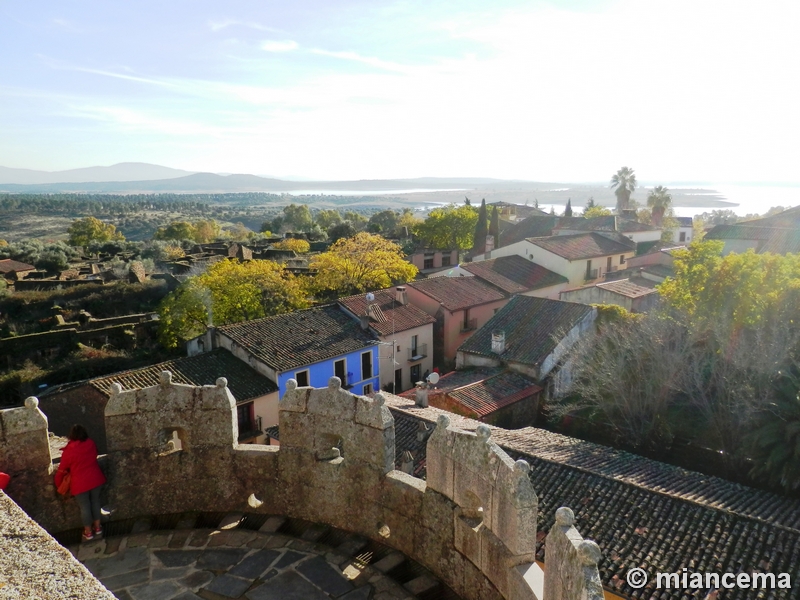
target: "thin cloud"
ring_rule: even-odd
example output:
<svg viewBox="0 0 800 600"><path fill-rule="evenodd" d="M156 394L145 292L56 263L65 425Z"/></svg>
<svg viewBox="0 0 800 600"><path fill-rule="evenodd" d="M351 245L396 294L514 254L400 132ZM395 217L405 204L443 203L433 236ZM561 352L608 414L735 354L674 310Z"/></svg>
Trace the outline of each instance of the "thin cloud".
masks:
<svg viewBox="0 0 800 600"><path fill-rule="evenodd" d="M280 41L272 40L268 40L262 43L261 48L266 51L271 52L286 52L294 50L298 48L298 44L294 41L290 40Z"/></svg>
<svg viewBox="0 0 800 600"><path fill-rule="evenodd" d="M223 19L225 20L214 22L216 21L209 21L209 26L213 32L222 30L232 26L240 26L261 31L281 33L281 30L272 27L266 26L256 22L236 20L237 19Z"/></svg>
<svg viewBox="0 0 800 600"><path fill-rule="evenodd" d="M410 67L373 57L366 57L352 51L332 51L321 49L311 49L310 52L319 55L366 64L374 67L394 72L407 73L412 70Z"/></svg>

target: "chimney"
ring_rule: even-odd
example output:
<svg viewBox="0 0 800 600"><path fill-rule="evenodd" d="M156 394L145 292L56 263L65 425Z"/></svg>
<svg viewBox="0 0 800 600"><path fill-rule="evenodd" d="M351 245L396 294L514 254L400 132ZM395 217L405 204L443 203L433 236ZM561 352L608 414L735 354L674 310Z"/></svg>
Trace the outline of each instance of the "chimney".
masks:
<svg viewBox="0 0 800 600"><path fill-rule="evenodd" d="M424 382L417 382L417 386L415 392L415 403L417 406L425 408L428 407L428 385Z"/></svg>
<svg viewBox="0 0 800 600"><path fill-rule="evenodd" d="M491 252L494 248L495 241L493 235L487 235L486 237L485 248L485 252Z"/></svg>
<svg viewBox="0 0 800 600"><path fill-rule="evenodd" d="M362 315L360 318L360 322L361 328L365 331L369 329L369 316L367 315Z"/></svg>
<svg viewBox="0 0 800 600"><path fill-rule="evenodd" d="M503 353L505 349L505 332L502 330L496 330L491 332L491 346L492 352L499 355Z"/></svg>
<svg viewBox="0 0 800 600"><path fill-rule="evenodd" d="M408 304L408 299L407 292L405 286L398 286L396 289L396 294L395 299L399 305L404 306Z"/></svg>

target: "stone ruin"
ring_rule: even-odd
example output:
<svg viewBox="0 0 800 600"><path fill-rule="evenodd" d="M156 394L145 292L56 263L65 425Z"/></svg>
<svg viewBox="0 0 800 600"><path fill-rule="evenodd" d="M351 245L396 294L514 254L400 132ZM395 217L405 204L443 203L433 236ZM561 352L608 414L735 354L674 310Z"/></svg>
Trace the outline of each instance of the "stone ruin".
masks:
<svg viewBox="0 0 800 600"><path fill-rule="evenodd" d="M329 525L388 545L421 564L466 600L599 600L604 596L596 566L601 554L595 542L583 540L573 525L572 510L560 508L546 540L546 570L534 562L537 527L537 499L526 461L514 461L491 440L491 429L480 425L474 433L451 428L448 418L442 415L427 443L427 482L395 469L394 420L380 393L373 399L348 393L335 376L324 389L300 387L291 379L280 403L281 446L239 445L235 401L222 377L215 386L198 387L172 383L170 372L163 372L159 386L125 392L115 383L105 412L108 454L99 460L109 480L105 490L113 521L206 511L257 513L286 516ZM61 501L54 488L46 418L33 397L21 408L0 410L0 462L12 478L6 493L37 522L53 534L81 527L76 503ZM72 597L99 597L90 575L66 551L59 553L53 540L41 529L38 551L46 553L58 576L79 571L85 576L86 594ZM26 541L5 539L3 553L30 553L31 536Z"/></svg>

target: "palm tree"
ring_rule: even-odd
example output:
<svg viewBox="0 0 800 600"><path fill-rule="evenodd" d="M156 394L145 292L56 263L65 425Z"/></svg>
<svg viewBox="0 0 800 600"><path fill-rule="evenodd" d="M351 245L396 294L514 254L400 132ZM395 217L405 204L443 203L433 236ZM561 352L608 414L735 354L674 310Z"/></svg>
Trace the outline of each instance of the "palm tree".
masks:
<svg viewBox="0 0 800 600"><path fill-rule="evenodd" d="M656 186L647 198L647 205L651 210L652 224L657 227L661 226L664 215L670 207L672 199L667 187L661 186Z"/></svg>
<svg viewBox="0 0 800 600"><path fill-rule="evenodd" d="M635 189L637 184L635 175L633 170L627 167L623 167L612 177L610 186L613 190L617 198L616 212L621 215L623 210L629 209L630 196Z"/></svg>

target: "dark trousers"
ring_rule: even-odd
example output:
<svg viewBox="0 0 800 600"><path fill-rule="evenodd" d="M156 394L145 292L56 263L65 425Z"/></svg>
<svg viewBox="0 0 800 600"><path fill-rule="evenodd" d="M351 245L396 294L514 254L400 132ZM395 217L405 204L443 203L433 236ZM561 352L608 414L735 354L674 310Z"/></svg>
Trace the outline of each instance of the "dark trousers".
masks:
<svg viewBox="0 0 800 600"><path fill-rule="evenodd" d="M91 526L94 520L99 520L101 515L100 510L100 497L101 485L88 491L78 494L75 496L80 508L83 525L87 527Z"/></svg>

